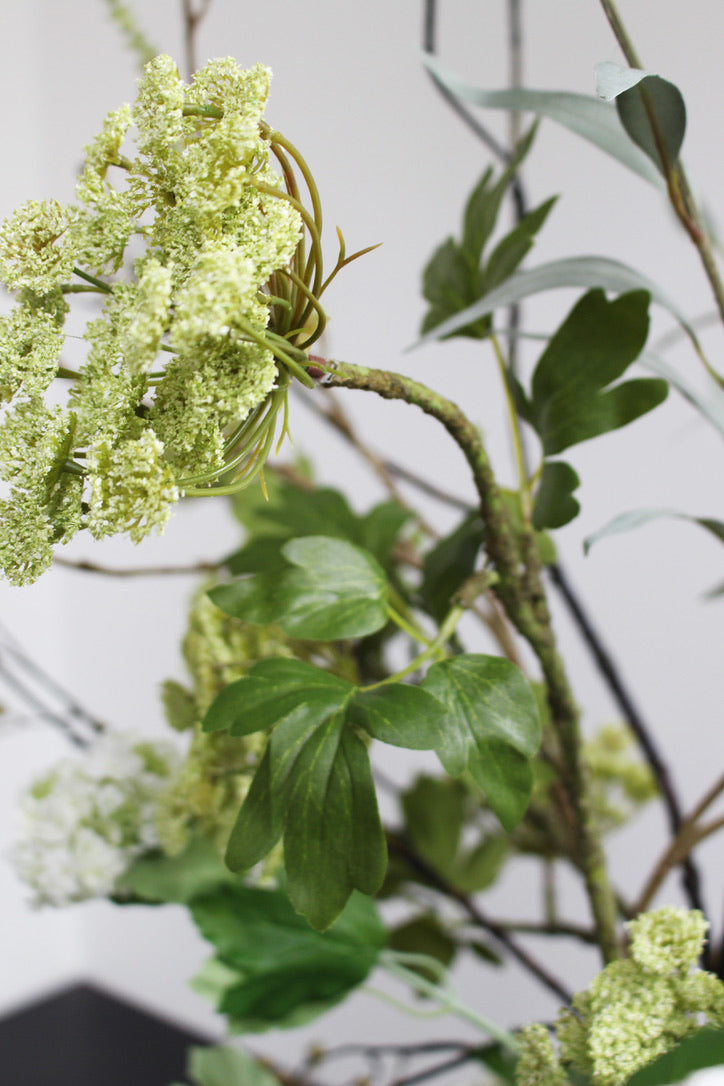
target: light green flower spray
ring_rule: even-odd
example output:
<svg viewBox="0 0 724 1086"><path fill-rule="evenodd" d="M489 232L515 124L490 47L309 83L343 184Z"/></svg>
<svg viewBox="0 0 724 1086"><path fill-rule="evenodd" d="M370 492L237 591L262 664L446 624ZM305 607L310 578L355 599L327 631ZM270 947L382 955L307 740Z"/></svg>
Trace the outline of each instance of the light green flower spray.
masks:
<svg viewBox="0 0 724 1086"><path fill-rule="evenodd" d="M76 189L77 203L66 207L54 200L27 202L0 226L0 280L18 296L16 308L0 321L0 491L0 570L14 585L33 581L51 564L53 547L84 527L96 538L125 531L135 542L164 525L180 495L229 494L257 478L277 440L281 412L281 441L287 429L287 391L292 378L310 386L308 349L323 332L326 318L318 299L346 259L343 243L335 269L324 279L321 244L322 212L313 178L298 150L263 120L271 73L260 64L243 72L230 57L211 61L185 85L170 57L157 56L145 67L135 104L112 112L88 148ZM86 360L77 371L62 363L68 301L80 295L95 295L104 302L102 314L85 326ZM63 382L68 395L58 396L56 382ZM135 125L135 147L127 137Z"/></svg>

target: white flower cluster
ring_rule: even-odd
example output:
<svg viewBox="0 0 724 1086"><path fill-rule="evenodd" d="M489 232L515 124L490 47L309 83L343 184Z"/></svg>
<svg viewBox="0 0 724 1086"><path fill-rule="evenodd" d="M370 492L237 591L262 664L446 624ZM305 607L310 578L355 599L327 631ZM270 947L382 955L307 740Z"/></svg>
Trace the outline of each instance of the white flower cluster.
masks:
<svg viewBox="0 0 724 1086"><path fill-rule="evenodd" d="M283 187L272 165L271 132L262 121L271 73L261 64L243 72L231 57L210 61L186 86L169 56L158 56L145 67L136 103L111 112L97 138L88 146L73 205L65 207L54 200L27 202L0 225L0 281L17 294L16 310L0 319L0 480L6 485L0 503L0 572L16 585L33 581L51 563L53 547L84 527L96 538L123 531L135 541L164 525L181 493L218 482L226 487L246 463L261 464L289 377L282 364L297 366L295 340L309 306L292 304L298 273L291 268L303 230L299 204ZM79 373L62 363L66 301L78 292L96 292L105 309L86 326L87 358ZM67 396L45 395L55 379L71 383ZM135 146L124 147L135 124ZM138 255L130 269L129 241Z"/></svg>
<svg viewBox="0 0 724 1086"><path fill-rule="evenodd" d="M174 778L181 760L172 744L142 740L117 731L102 734L86 753L60 761L22 796L19 809L19 831L11 858L18 873L33 891L35 904L58 906L112 894L119 878L138 855L159 845L155 822L158 797Z"/></svg>

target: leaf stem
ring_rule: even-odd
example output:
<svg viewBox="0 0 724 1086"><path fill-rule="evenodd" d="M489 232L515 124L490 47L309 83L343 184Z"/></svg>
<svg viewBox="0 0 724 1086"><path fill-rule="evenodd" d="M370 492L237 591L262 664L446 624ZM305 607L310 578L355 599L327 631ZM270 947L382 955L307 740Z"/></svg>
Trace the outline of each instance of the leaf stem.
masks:
<svg viewBox="0 0 724 1086"><path fill-rule="evenodd" d="M410 986L416 992L434 1000L445 1010L469 1022L488 1035L494 1038L515 1054L519 1050L515 1037L509 1032L470 1008L451 991L426 979L417 972L407 967L405 963L418 964L419 955L408 955L383 949L377 963L393 976Z"/></svg>

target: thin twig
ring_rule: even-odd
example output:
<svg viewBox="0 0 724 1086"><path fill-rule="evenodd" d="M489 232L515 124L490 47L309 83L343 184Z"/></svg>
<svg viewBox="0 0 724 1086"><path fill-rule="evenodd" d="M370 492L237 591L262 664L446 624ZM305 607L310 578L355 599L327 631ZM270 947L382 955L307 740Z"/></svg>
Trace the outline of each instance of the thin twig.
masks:
<svg viewBox="0 0 724 1086"><path fill-rule="evenodd" d="M445 879L438 871L424 860L404 837L389 833L388 838L388 846L390 850L400 856L424 878L426 882L461 906L473 923L493 936L528 972L566 1004L570 1004L572 995L559 980L544 967L526 950L502 926L485 916L470 897Z"/></svg>
<svg viewBox="0 0 724 1086"><path fill-rule="evenodd" d="M432 1067L394 1080L389 1086L412 1086L437 1077L473 1061L479 1059L479 1050L472 1050L437 1064Z"/></svg>
<svg viewBox="0 0 724 1086"><path fill-rule="evenodd" d="M53 564L65 568L81 572L88 572L113 577L128 578L126 577L180 575L186 576L219 571L220 563L201 562L186 566L131 567L117 568L100 565L87 560L71 560L54 556Z"/></svg>
<svg viewBox="0 0 724 1086"><path fill-rule="evenodd" d="M645 722L625 684L621 675L601 637L583 608L572 586L560 564L555 563L549 567L549 573L595 662L642 750L658 784L672 834L677 834L682 826L683 816L681 805L675 790L668 767L655 741L653 731ZM683 882L691 908L703 909L700 873L692 858L687 858L683 873Z"/></svg>
<svg viewBox="0 0 724 1086"><path fill-rule="evenodd" d="M199 7L194 9L192 0L182 0L182 6L184 26L184 44L187 78L191 78L197 68L196 51L196 36L199 25L207 13L210 6L211 0L200 0Z"/></svg>

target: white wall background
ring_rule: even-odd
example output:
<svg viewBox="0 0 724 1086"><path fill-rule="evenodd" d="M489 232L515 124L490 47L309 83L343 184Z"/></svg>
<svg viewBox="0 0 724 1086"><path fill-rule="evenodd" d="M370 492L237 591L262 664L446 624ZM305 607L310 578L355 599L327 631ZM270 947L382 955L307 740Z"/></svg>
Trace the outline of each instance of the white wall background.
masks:
<svg viewBox="0 0 724 1086"><path fill-rule="evenodd" d="M490 158L439 100L419 63L420 0L263 0L215 0L200 36L200 57L233 54L245 66L261 59L276 72L268 118L304 151L323 193L330 259L334 259L334 225L342 226L350 250L382 240L384 246L340 275L326 302L332 317L327 352L346 360L402 370L446 392L481 425L502 477L512 479L501 398L488 351L459 341L406 354L421 320L420 269L434 247L458 227L463 201ZM620 511L643 506L670 507L699 515L721 516L721 442L684 403L675 398L626 432L576 449L570 458L582 477L582 515L557 539L566 565L619 659L673 767L687 807L721 770L721 633L724 603L701 603L701 593L723 578L720 547L686 524L662 522L582 556L581 539ZM4 155L0 184L0 216L28 197L70 199L82 146L97 132L105 112L134 97L135 68L99 0L0 0L0 109ZM189 579L115 581L56 568L29 590L0 587L0 617L46 669L64 681L92 711L119 726L160 732L159 682L182 671L178 650ZM75 976L91 977L185 1022L218 1032L220 1025L185 985L206 950L181 912L90 904L59 913L28 911L23 888L7 864L0 864L0 1013ZM525 171L531 204L563 194L537 244L534 261L598 252L631 263L658 281L692 317L713 308L696 256L653 188L547 121ZM690 117L684 156L695 188L716 215L724 176L720 48L724 35L724 7L713 0L622 0L623 14L648 68L672 79L684 92ZM527 85L592 92L595 62L620 58L596 0L527 0L525 61ZM344 400L368 442L461 496L473 496L465 466L440 429L413 410L350 393ZM223 504L197 502L180 509L164 536L141 546L76 540L67 553L117 565L187 562L222 554L237 537ZM504 1L440 0L440 50L446 63L476 83L502 86L506 75ZM7 845L15 791L64 750L61 739L42 725L0 732L0 832ZM460 986L481 1011L509 1024L554 1012L554 1002L513 968L507 974L462 970ZM296 449L313 456L321 480L348 488L360 508L379 497L378 485L301 404L292 419ZM365 995L314 1028L270 1039L271 1050L288 1059L309 1037L431 1034ZM632 894L663 838L663 819L653 811L610 843L615 876ZM613 705L558 607L560 634L589 727L614 714ZM488 907L496 915L529 917L538 887L533 872L522 864L491 897ZM180 20L177 0L134 3L160 50L180 54ZM596 959L543 943L530 945L573 985L585 986ZM574 299L560 292L526 306L529 328L551 331ZM713 919L721 932L721 844L702 849ZM670 353L684 371L697 375L690 350L683 346ZM704 337L711 357L721 370L721 332ZM504 120L487 115L491 128L504 136ZM660 900L678 900L675 879Z"/></svg>

